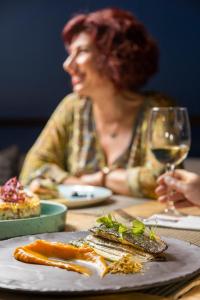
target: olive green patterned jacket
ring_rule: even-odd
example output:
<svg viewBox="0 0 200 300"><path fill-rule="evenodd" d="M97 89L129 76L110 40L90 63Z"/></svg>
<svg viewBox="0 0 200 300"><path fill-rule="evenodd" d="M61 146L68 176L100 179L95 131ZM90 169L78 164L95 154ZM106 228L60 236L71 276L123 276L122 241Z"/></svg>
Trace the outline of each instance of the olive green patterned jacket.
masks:
<svg viewBox="0 0 200 300"><path fill-rule="evenodd" d="M76 94L70 94L63 99L54 112L44 129L27 155L20 176L21 182L25 185L39 175L43 174L61 184L68 176L79 176L82 174L97 172L106 166L105 156L98 139L96 132L92 109L92 102L88 99L80 99ZM127 169L127 179L130 189L132 195L138 197L154 197L155 181L157 177L163 170L163 165L157 162L153 156L147 145L147 131L149 110L155 106L167 106L171 105L171 100L157 93L145 93L145 101L134 123L131 143L125 152L113 163L112 168L123 168Z"/></svg>

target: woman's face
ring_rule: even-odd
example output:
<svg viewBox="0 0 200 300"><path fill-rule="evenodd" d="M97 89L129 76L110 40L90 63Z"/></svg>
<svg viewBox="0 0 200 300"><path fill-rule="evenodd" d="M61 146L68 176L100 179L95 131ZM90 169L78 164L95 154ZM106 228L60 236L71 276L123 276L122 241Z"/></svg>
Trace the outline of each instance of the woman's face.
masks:
<svg viewBox="0 0 200 300"><path fill-rule="evenodd" d="M96 50L89 34L83 32L76 36L75 36L70 45L69 50L69 55L65 61L64 60L63 66L64 70L70 74L73 88L73 91L77 93L81 96L92 96L99 88L101 89L106 83L109 80L100 74L100 73L97 69L95 64L96 58L98 54Z"/></svg>

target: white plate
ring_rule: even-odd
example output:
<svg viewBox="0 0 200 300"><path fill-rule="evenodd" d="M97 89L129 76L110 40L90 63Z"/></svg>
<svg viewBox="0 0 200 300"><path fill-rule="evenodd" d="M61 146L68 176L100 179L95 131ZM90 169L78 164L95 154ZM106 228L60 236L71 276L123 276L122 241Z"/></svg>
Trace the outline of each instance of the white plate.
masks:
<svg viewBox="0 0 200 300"><path fill-rule="evenodd" d="M59 195L59 199L57 199L57 201L67 205L67 206L72 208L77 207L87 206L95 204L102 202L107 199L112 195L112 191L106 188L100 187L81 185L58 185Z"/></svg>

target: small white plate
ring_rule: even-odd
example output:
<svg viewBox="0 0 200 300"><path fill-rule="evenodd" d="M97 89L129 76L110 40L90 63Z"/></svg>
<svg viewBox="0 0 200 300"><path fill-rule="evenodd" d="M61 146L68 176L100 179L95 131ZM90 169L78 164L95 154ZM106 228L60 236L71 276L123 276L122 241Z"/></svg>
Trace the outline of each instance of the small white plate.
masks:
<svg viewBox="0 0 200 300"><path fill-rule="evenodd" d="M86 185L58 185L59 195L59 199L54 199L58 202L65 204L69 207L72 208L79 207L88 206L102 202L107 199L112 195L112 191L106 188Z"/></svg>

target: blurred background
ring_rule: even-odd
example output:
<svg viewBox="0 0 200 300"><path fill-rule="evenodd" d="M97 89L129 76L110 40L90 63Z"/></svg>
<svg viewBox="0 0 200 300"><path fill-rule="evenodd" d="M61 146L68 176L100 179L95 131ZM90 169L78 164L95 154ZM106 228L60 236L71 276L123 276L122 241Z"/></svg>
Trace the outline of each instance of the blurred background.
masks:
<svg viewBox="0 0 200 300"><path fill-rule="evenodd" d="M200 157L199 133L200 129L200 107L199 103L200 85L200 1L196 0L114 0L103 0L99 1L87 0L0 0L0 125L0 151L12 145L18 145L20 152L25 153L31 146L51 114L57 105L65 95L71 91L70 80L61 67L66 56L61 37L62 28L68 19L75 14L81 12L86 12L106 7L113 6L131 10L143 22L157 41L160 47L160 71L149 83L144 90L157 90L174 98L179 105L188 107L192 128L192 146L189 157Z"/></svg>

